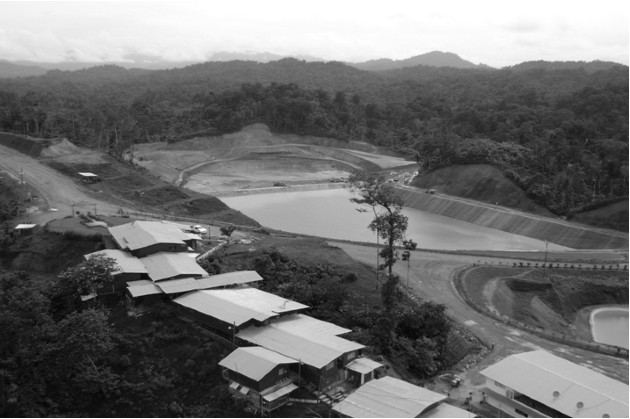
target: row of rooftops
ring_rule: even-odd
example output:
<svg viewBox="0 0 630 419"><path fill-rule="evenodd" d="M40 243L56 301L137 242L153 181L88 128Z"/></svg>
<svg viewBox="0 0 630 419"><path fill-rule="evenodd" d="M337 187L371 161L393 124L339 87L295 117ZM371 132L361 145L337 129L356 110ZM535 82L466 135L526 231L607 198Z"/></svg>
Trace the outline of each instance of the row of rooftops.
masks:
<svg viewBox="0 0 630 419"><path fill-rule="evenodd" d="M113 274L115 276L122 273L144 275L146 275L154 282L162 281L167 279L185 276L198 278L203 277L207 277L208 273L196 262L197 253L177 252L159 252L140 258L134 256L127 252L116 249L107 249L88 254L84 256L87 259L96 256L102 256L116 260L117 267Z"/></svg>
<svg viewBox="0 0 630 419"><path fill-rule="evenodd" d="M175 303L232 325L246 327L235 335L240 339L258 346L237 349L219 364L226 366L238 359L239 372L251 369L252 376L274 363L303 363L320 369L347 353L360 350L364 346L339 337L351 330L301 314L308 306L253 288L227 289L208 289L231 285L252 283L263 279L254 271L246 271L210 276L197 264L194 253L170 252L162 251L140 258L133 257L129 252L161 244L188 244L201 238L183 231L182 227L172 223L136 221L109 229L121 250L106 250L87 255L86 258L98 254L115 259L119 273L145 274L151 279L127 282L128 290L133 297L155 294L185 294L175 299ZM507 357L482 371L483 375L569 416L602 417L628 417L628 386L589 369L542 351L533 351ZM365 384L333 408L343 416L362 417L426 417L422 414L430 409L430 416L459 417L462 410L445 404L434 405L445 399L444 396L390 377L384 377ZM367 358L359 358L345 366L360 370L374 367ZM247 325L252 321L266 326ZM582 407L576 410L577 400ZM244 358L252 358L243 364Z"/></svg>

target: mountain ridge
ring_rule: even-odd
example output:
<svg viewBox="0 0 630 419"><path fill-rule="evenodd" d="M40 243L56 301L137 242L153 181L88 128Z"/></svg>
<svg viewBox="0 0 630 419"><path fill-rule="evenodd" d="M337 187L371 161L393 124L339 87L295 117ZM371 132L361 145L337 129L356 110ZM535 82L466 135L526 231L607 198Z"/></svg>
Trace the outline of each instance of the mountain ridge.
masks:
<svg viewBox="0 0 630 419"><path fill-rule="evenodd" d="M427 53L400 60L384 58L355 63L332 60L326 60L307 55L291 56L284 56L267 52L260 53L256 52L221 52L213 54L210 59L203 61L168 61L155 58L146 60L99 62L85 62L73 61L57 62L12 61L0 59L0 78L13 78L20 77L41 76L50 71L74 72L104 66L116 66L128 70L140 70L153 71L183 69L200 65L223 65L234 62L248 62L254 64L279 64L297 62L316 66L330 64L338 64L357 70L375 73L381 73L402 70L408 70L416 67L443 68L450 68L460 70L500 70L482 63L475 64L460 57L456 54L448 52L433 51ZM607 69L616 66L627 66L614 62L597 60L588 62L584 61L550 61L538 60L524 62L510 66L502 67L501 70L524 71L539 69L552 70L583 69L589 73Z"/></svg>

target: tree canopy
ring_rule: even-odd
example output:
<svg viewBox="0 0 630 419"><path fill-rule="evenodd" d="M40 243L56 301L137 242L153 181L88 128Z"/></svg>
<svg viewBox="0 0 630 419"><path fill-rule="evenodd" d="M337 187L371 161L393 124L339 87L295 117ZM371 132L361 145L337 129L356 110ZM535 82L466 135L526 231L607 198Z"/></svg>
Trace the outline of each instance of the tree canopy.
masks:
<svg viewBox="0 0 630 419"><path fill-rule="evenodd" d="M308 63L287 59L265 64L243 62L198 64L181 69L160 71L128 70L110 65L72 72L52 71L43 76L0 80L0 130L48 138L66 137L78 145L99 148L120 156L132 143L170 140L235 131L250 123L265 122L273 131L332 137L348 141L364 141L402 151L420 162L425 172L453 164L480 162L498 166L538 203L559 214L566 215L589 206L628 196L628 67L608 64L593 67L548 65L542 62L498 70L416 67L380 72L365 72L339 63Z"/></svg>

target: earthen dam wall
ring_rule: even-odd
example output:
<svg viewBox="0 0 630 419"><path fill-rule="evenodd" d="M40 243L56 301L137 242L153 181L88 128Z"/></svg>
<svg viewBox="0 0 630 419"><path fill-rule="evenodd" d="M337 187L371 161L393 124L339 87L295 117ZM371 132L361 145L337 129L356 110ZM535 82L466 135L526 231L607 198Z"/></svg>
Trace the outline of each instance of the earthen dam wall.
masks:
<svg viewBox="0 0 630 419"><path fill-rule="evenodd" d="M430 194L422 190L400 189L398 189L405 202L405 206L432 213L519 235L550 242L575 249L628 249L628 234L612 231L584 227L559 220L547 219L501 208L485 204L479 205L462 200Z"/></svg>

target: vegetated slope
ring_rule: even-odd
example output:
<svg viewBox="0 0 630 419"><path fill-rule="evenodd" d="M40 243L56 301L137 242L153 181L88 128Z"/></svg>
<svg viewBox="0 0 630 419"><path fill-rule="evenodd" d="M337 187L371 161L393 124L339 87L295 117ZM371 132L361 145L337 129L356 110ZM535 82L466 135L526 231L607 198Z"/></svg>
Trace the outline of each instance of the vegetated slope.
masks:
<svg viewBox="0 0 630 419"><path fill-rule="evenodd" d="M549 240L550 242L577 249L598 249L602 248L621 249L628 249L628 235L617 232L601 231L537 216L503 210L486 205L429 194L419 190L401 189L400 193L407 206L421 210L469 222L479 225L541 240Z"/></svg>
<svg viewBox="0 0 630 419"><path fill-rule="evenodd" d="M568 218L572 221L605 228L611 228L620 231L627 232L629 228L629 202L627 198L618 202L606 205L595 209L572 215Z"/></svg>
<svg viewBox="0 0 630 419"><path fill-rule="evenodd" d="M455 165L435 170L429 173L415 177L411 184L416 187L428 189L432 188L449 195L453 195L499 205L537 214L546 215L552 215L547 210L537 205L513 182L505 177L499 169L489 165Z"/></svg>

